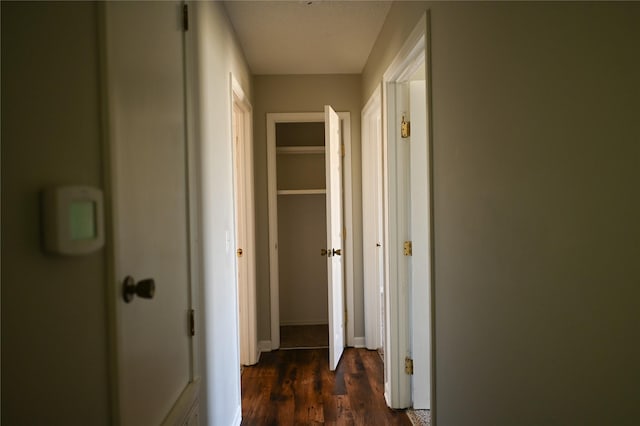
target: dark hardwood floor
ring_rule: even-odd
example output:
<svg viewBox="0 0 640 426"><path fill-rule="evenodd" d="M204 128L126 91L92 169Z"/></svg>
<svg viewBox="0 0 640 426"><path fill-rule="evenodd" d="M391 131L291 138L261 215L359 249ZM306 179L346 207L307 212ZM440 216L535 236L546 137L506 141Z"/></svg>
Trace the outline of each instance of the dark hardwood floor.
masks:
<svg viewBox="0 0 640 426"><path fill-rule="evenodd" d="M322 325L305 325L283 326L280 327L280 349L303 348L315 348L328 347L329 340L328 324Z"/></svg>
<svg viewBox="0 0 640 426"><path fill-rule="evenodd" d="M283 350L263 353L257 365L244 368L242 375L242 425L300 425L323 424L356 425L412 425L405 412L391 410L386 405L383 394L383 369L381 360L377 352L364 349L347 348L335 372L328 371L328 349Z"/></svg>

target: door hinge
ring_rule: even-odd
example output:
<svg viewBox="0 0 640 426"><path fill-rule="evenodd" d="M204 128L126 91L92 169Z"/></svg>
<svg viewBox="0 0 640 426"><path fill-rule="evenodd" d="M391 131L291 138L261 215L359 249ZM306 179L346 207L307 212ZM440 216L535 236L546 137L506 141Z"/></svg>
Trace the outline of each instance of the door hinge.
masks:
<svg viewBox="0 0 640 426"><path fill-rule="evenodd" d="M414 374L413 359L409 358L411 357L406 357L405 360L405 373L409 375L413 375Z"/></svg>
<svg viewBox="0 0 640 426"><path fill-rule="evenodd" d="M195 311L194 309L190 309L189 312L189 322L190 336L195 336Z"/></svg>
<svg viewBox="0 0 640 426"><path fill-rule="evenodd" d="M341 156L344 157L345 155L345 144L343 144L345 143L341 144Z"/></svg>
<svg viewBox="0 0 640 426"><path fill-rule="evenodd" d="M404 115L402 116L401 127L401 137L404 138L408 138L410 135L410 122L406 121Z"/></svg>
<svg viewBox="0 0 640 426"><path fill-rule="evenodd" d="M183 14L182 19L183 17L183 31L185 31L185 32L189 30L189 21L188 6L185 2L185 4L183 4L183 11L182 9Z"/></svg>
<svg viewBox="0 0 640 426"><path fill-rule="evenodd" d="M404 244L404 248L403 250L404 256L412 256L412 242L410 241L405 241Z"/></svg>

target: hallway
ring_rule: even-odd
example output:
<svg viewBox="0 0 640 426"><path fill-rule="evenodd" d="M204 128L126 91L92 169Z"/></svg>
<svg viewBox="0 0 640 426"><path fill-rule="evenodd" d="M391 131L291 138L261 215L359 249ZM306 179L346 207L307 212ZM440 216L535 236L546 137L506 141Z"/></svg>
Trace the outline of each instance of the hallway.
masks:
<svg viewBox="0 0 640 426"><path fill-rule="evenodd" d="M278 184L269 173L268 134L267 114L321 113L325 104L350 115L349 144L345 144L343 187L353 202L344 208L345 266L346 346L361 348L393 345L397 350L385 349L385 378L405 377L406 356L415 360L413 382L429 392L434 425L639 425L640 207L640 59L640 2L438 2L416 1L381 1L233 1L29 2L8 0L0 2L2 48L1 189L2 389L0 423L7 425L130 425L187 424L233 426L244 424L295 423L406 424L405 415L384 409L379 365L369 372L375 354L348 348L337 372L327 372L327 350L268 352L280 347L279 325L296 322L276 315L280 303L279 266L271 267L274 230L270 228L269 185ZM428 148L416 156L416 114L405 115L391 87L416 74L397 75L391 65L407 51L426 56L427 117ZM252 161L245 161L254 189L249 246L241 245L234 168L240 136L251 136ZM362 197L369 187L396 188L406 178L413 189L428 190L426 213L412 216L410 228L388 234L416 203L400 203L393 190L369 204ZM415 269L370 268L363 260L377 258L431 267L429 292L410 294ZM62 197L55 207L42 202L44 192L85 188L102 193L102 202ZM50 251L46 235L81 246L105 239L102 248L72 256ZM241 327L250 322L249 353L263 362L241 374ZM423 312L430 306L429 321L412 321L411 328L386 326L384 336L375 324ZM132 277L135 282L155 282L154 298L124 299ZM239 256L255 260L254 285L238 287ZM398 143L431 169L400 165L388 142ZM431 335L429 358L416 353L411 334L416 330ZM383 205L374 239L365 225L374 210L368 205ZM424 49L402 49L418 28L425 33ZM323 155L313 148L281 151L281 158ZM307 186L309 194L281 193L279 198L322 197L322 186ZM396 172L367 177L366 169L396 163ZM310 306L320 306L326 299L303 294ZM404 387L403 399L415 401L415 388ZM322 225L302 214L296 218L321 230ZM322 241L311 251L319 264L322 259ZM362 110L371 99L372 113L365 121ZM419 371L428 372L433 380L415 380ZM251 113L242 126L232 116ZM334 66L361 58L347 69ZM433 230L430 239L415 224ZM369 16L378 26L359 24ZM239 304L244 288L250 303ZM381 316L367 307L379 304ZM416 303L401 308L402 298ZM236 105L250 104L239 114Z"/></svg>
<svg viewBox="0 0 640 426"><path fill-rule="evenodd" d="M256 366L245 367L242 376L242 425L254 425L342 424L365 425L412 425L404 411L394 411L386 407L383 395L383 376L381 359L376 352L363 349L347 348L335 373L329 371L327 363L328 357L327 349L290 350L262 353L260 362Z"/></svg>

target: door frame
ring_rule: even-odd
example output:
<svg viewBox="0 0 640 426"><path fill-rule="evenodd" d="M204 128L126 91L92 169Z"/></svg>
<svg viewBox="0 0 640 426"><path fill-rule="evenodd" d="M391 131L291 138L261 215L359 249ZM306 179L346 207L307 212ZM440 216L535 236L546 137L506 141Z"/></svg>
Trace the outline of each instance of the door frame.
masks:
<svg viewBox="0 0 640 426"><path fill-rule="evenodd" d="M385 223L385 291L386 319L385 360L385 399L391 408L405 408L412 405L411 377L405 373L405 357L411 357L411 346L414 339L409 313L411 309L410 290L411 271L402 254L404 239L410 226L402 204L410 198L401 180L409 177L404 175L409 166L402 157L402 151L396 146L400 139L400 113L397 109L397 102L403 95L398 88L400 82L406 81L418 68L421 64L425 64L427 85L426 91L427 111L426 121L427 145L426 173L428 177L427 188L428 234L425 239L427 259L427 274L430 280L428 292L429 300L424 304L429 310L426 316L430 321L427 334L429 387L432 407L435 399L434 362L434 314L433 281L434 275L433 260L434 256L433 235L433 185L431 109L431 64L429 48L430 16L428 11L420 19L383 75L383 124L384 174L386 179L384 189ZM398 189L390 193L390 188Z"/></svg>
<svg viewBox="0 0 640 426"><path fill-rule="evenodd" d="M315 122L324 122L324 112L298 112L294 113L267 113L267 156L269 239L270 307L271 337L269 344L271 350L277 350L280 346L279 276L278 257L278 232L276 154L276 123ZM353 242L353 218L351 152L351 129L350 112L337 112L342 124L343 142L345 146L345 154L343 160L343 195L344 199L343 210L344 226L346 230L343 249L343 257L345 273L345 306L347 318L346 330L347 346L354 346L354 296L353 289L354 285ZM266 345L261 345L261 349L266 349Z"/></svg>
<svg viewBox="0 0 640 426"><path fill-rule="evenodd" d="M368 349L375 350L382 347L384 339L383 302L380 297L384 297L384 263L382 243L384 239L383 228L383 163L382 140L382 88L378 86L365 105L361 113L362 141L362 210L369 213L363 215L363 267L365 334L365 344Z"/></svg>
<svg viewBox="0 0 640 426"><path fill-rule="evenodd" d="M242 365L252 365L258 362L257 317L256 278L255 209L253 147L253 139L252 128L253 120L251 104L238 80L230 72L231 122L232 147L234 166L234 198L236 249L242 248L245 262L239 262L236 256L236 275L238 291L238 336L240 359ZM241 130L236 135L236 127L233 121L237 119L241 121ZM237 150L235 141L238 137L243 149ZM244 242L237 240L240 232L244 237Z"/></svg>

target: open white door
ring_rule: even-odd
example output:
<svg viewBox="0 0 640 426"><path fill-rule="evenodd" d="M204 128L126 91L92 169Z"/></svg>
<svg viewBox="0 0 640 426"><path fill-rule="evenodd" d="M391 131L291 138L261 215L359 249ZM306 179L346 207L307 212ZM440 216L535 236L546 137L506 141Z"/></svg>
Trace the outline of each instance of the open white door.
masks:
<svg viewBox="0 0 640 426"><path fill-rule="evenodd" d="M342 219L342 151L340 118L330 106L325 105L325 149L326 171L326 199L327 221L327 239L328 255L327 259L328 277L329 351L329 367L331 371L335 370L344 350L345 338L344 309L343 270L342 255L343 228Z"/></svg>
<svg viewBox="0 0 640 426"><path fill-rule="evenodd" d="M257 339L255 255L255 232L254 201L253 174L252 108L242 88L235 78L231 76L232 129L234 166L234 180L236 244L238 291L238 297L240 357L241 365L252 365L258 362Z"/></svg>
<svg viewBox="0 0 640 426"><path fill-rule="evenodd" d="M189 322L190 292L186 151L186 133L182 30L176 25L182 9L179 2L115 2L104 4L107 105L113 233L113 264L111 290L114 326L114 405L113 422L122 425L150 425L186 423L195 398L192 381L192 354ZM128 275L132 278L133 290L138 292L126 303L122 283ZM183 400L188 394L192 403Z"/></svg>

